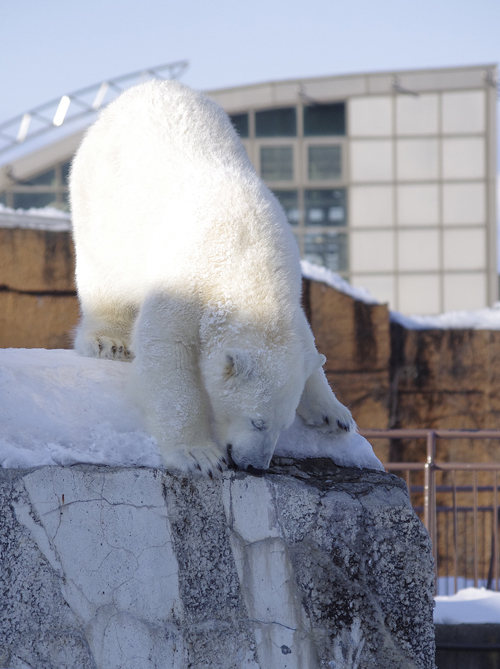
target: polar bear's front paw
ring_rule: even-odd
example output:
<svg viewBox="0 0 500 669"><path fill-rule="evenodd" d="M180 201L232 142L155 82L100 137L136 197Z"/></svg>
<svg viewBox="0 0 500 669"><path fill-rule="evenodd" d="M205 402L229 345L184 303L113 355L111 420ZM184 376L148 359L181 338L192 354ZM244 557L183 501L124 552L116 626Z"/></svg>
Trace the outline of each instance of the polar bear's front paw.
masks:
<svg viewBox="0 0 500 669"><path fill-rule="evenodd" d="M181 446L171 450L162 450L162 458L167 470L173 470L182 472L200 474L212 478L216 475L222 474L227 468L227 463L222 452L215 443L211 443L204 446Z"/></svg>
<svg viewBox="0 0 500 669"><path fill-rule="evenodd" d="M134 357L127 345L122 339L105 336L96 336L88 342L89 354L92 357L96 357L104 359L126 361L131 361Z"/></svg>

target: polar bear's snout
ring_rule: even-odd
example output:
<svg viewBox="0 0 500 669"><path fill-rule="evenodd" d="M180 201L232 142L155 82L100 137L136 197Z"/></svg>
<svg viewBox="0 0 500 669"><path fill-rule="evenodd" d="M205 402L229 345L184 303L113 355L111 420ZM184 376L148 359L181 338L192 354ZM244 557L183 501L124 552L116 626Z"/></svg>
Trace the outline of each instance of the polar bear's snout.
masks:
<svg viewBox="0 0 500 669"><path fill-rule="evenodd" d="M267 438L261 439L259 443L253 443L249 444L248 440L243 439L240 444L227 443L226 447L227 453L230 468L246 472L256 476L262 476L268 470L273 453L277 442L277 438Z"/></svg>
<svg viewBox="0 0 500 669"><path fill-rule="evenodd" d="M257 468L250 464L247 465L246 468L240 467L236 464L232 456L232 444L227 444L227 458L229 462L229 468L236 470L243 470L252 475L260 477L266 474L267 468Z"/></svg>

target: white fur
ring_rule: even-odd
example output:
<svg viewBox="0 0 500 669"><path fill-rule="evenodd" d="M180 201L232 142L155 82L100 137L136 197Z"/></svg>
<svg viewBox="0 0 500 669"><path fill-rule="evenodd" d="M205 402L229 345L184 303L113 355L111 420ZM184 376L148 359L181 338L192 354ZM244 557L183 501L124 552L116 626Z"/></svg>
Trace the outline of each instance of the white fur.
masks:
<svg viewBox="0 0 500 669"><path fill-rule="evenodd" d="M70 191L77 260L77 287L83 315L74 346L83 355L126 360L133 358L136 397L143 407L148 427L157 438L166 467L187 471L197 469L209 474L220 465L229 444L232 458L240 468L267 469L279 434L293 423L296 410L305 421L322 429L339 430L338 421L351 430L355 426L348 410L339 403L328 386L321 367L325 360L315 349L313 337L300 306L301 275L297 246L280 205L256 174L224 111L208 98L176 82L150 82L128 90L104 110L83 141L72 165Z"/></svg>

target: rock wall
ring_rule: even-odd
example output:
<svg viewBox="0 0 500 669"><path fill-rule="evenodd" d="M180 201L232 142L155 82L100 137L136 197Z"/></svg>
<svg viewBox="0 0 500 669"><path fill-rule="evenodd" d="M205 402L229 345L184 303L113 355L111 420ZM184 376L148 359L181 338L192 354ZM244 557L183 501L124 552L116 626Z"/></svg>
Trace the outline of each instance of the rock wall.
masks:
<svg viewBox="0 0 500 669"><path fill-rule="evenodd" d="M366 470L338 469L329 460L290 461L275 461L270 472L260 479L228 472L222 480L176 477L159 470L80 466L0 471L0 592L0 666L15 669L233 669L340 669L434 669L434 634L432 618L432 565L428 536L410 507L404 484L392 475Z"/></svg>
<svg viewBox="0 0 500 669"><path fill-rule="evenodd" d="M304 279L303 298L305 310L315 336L318 349L327 357L325 369L329 381L341 401L349 406L360 426L383 429L387 428L389 421L390 399L390 359L391 355L388 305L369 305L345 295L322 283Z"/></svg>
<svg viewBox="0 0 500 669"><path fill-rule="evenodd" d="M408 330L397 324L391 324L391 350L392 409L389 426L397 428L488 429L498 429L500 418L500 331L474 330ZM470 462L500 462L500 451L497 440L437 440L437 459L441 461ZM425 442L419 441L402 440L393 445L392 459L425 461Z"/></svg>
<svg viewBox="0 0 500 669"><path fill-rule="evenodd" d="M47 348L69 348L71 344L71 333L78 320L78 309L74 281L74 252L70 232L12 228L0 228L0 347Z"/></svg>

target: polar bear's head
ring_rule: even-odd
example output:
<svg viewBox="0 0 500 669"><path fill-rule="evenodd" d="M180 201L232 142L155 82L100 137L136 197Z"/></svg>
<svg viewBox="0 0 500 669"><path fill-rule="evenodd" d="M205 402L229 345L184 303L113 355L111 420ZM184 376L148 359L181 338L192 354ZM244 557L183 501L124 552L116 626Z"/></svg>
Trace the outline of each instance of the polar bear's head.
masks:
<svg viewBox="0 0 500 669"><path fill-rule="evenodd" d="M296 409L300 400L306 380L315 369L324 363L325 357L316 353L305 355L302 350L268 351L260 349L248 350L233 348L207 362L203 366L205 385L211 402L214 435L220 446L225 449L237 468L254 473L261 473L268 469L279 435L293 424Z"/></svg>

